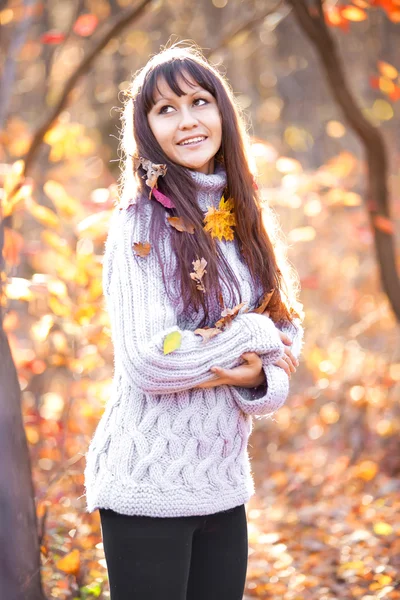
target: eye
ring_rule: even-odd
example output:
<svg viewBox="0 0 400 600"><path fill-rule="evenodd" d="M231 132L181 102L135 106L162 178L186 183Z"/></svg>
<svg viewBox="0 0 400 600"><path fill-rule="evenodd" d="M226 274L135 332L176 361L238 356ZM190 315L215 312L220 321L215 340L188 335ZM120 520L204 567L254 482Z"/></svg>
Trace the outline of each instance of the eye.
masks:
<svg viewBox="0 0 400 600"><path fill-rule="evenodd" d="M173 107L169 105L165 105L161 107L158 114L166 114L170 111L167 111L168 108L173 108Z"/></svg>
<svg viewBox="0 0 400 600"><path fill-rule="evenodd" d="M198 106L204 106L202 105L210 103L204 98L198 98L194 100L194 104L196 104ZM200 102L205 103L203 104L197 104Z"/></svg>

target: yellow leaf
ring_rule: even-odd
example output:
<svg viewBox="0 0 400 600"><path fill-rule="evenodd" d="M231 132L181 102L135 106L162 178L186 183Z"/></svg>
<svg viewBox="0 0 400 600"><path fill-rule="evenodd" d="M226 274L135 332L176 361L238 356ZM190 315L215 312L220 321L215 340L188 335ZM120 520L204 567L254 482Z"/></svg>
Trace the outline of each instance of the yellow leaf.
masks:
<svg viewBox="0 0 400 600"><path fill-rule="evenodd" d="M57 561L56 564L57 568L68 574L75 574L79 571L80 565L80 555L79 550L75 549L74 550Z"/></svg>
<svg viewBox="0 0 400 600"><path fill-rule="evenodd" d="M398 76L398 72L396 68L392 65L384 61L378 61L378 67L381 74L390 79L394 79Z"/></svg>
<svg viewBox="0 0 400 600"><path fill-rule="evenodd" d="M221 242L224 237L228 241L234 240L234 232L232 228L237 225L235 216L231 211L233 210L234 204L232 199L225 200L224 196L221 197L218 210L214 207L208 207L208 210L204 217L204 230L210 233L213 238L218 238Z"/></svg>
<svg viewBox="0 0 400 600"><path fill-rule="evenodd" d="M364 460L358 465L357 472L357 476L365 481L369 481L373 479L376 475L378 471L378 465L374 462L370 460Z"/></svg>
<svg viewBox="0 0 400 600"><path fill-rule="evenodd" d="M391 534L393 531L393 527L389 524L385 522L378 522L374 524L373 528L375 533L378 535L386 536Z"/></svg>
<svg viewBox="0 0 400 600"><path fill-rule="evenodd" d="M32 201L27 207L32 216L45 226L51 227L59 229L60 225L59 219L55 212L48 208L42 205L40 205Z"/></svg>
<svg viewBox="0 0 400 600"><path fill-rule="evenodd" d="M164 338L164 355L168 354L179 348L181 345L181 339L182 337L180 331L174 331L170 333Z"/></svg>
<svg viewBox="0 0 400 600"><path fill-rule="evenodd" d="M349 5L342 8L341 11L342 16L347 20L356 22L363 21L367 19L367 13L361 8L354 6Z"/></svg>
<svg viewBox="0 0 400 600"><path fill-rule="evenodd" d="M68 218L73 216L76 214L81 212L79 202L68 194L62 185L58 182L54 180L48 180L44 185L44 190L46 194L52 201L57 209L63 217Z"/></svg>

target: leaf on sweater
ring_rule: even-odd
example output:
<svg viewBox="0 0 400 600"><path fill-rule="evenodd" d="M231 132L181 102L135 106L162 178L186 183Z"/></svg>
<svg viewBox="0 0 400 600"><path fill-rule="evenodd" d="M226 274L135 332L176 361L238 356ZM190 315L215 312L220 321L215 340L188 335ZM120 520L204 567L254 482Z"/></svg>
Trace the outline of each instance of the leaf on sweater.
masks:
<svg viewBox="0 0 400 600"><path fill-rule="evenodd" d="M265 313L266 310L271 298L274 293L275 289L272 289L270 292L266 292L263 296L259 305L256 309L254 309L250 312L254 313L261 314Z"/></svg>
<svg viewBox="0 0 400 600"><path fill-rule="evenodd" d="M220 329L216 327L210 328L212 327L207 327L203 328L199 328L194 331L194 335L195 334L202 336L204 342L208 341L217 335L221 333L222 333L222 329Z"/></svg>
<svg viewBox="0 0 400 600"><path fill-rule="evenodd" d="M151 197L152 191L154 187L157 188L157 181L159 176L165 176L168 167L164 164L154 164L148 159L141 157L134 157L133 161L134 163L134 169L137 170L141 166L146 171L146 175L142 178L146 180L146 184L150 187L149 200Z"/></svg>
<svg viewBox="0 0 400 600"><path fill-rule="evenodd" d="M165 355L170 353L177 349L181 346L181 341L182 337L180 331L174 331L170 333L164 338L163 350Z"/></svg>
<svg viewBox="0 0 400 600"><path fill-rule="evenodd" d="M230 326L231 323L238 314L241 308L247 304L247 302L242 302L231 309L229 308L224 309L221 313L221 319L216 322L215 327L221 329L225 329Z"/></svg>
<svg viewBox="0 0 400 600"><path fill-rule="evenodd" d="M234 208L234 204L232 199L225 200L224 196L221 197L218 210L214 207L208 207L208 210L204 218L204 227L205 231L209 232L213 238L218 238L221 242L223 237L228 241L234 240L234 232L232 227L236 226L236 220L235 215L231 212Z"/></svg>
<svg viewBox="0 0 400 600"><path fill-rule="evenodd" d="M206 272L205 268L208 262L203 258L196 260L192 262L194 269L194 271L190 273L190 277L197 282L197 289L204 292L206 291L202 279Z"/></svg>
<svg viewBox="0 0 400 600"><path fill-rule="evenodd" d="M146 257L150 252L151 248L151 244L147 242L137 242L139 243L134 242L133 247L134 251L136 255L142 257Z"/></svg>
<svg viewBox="0 0 400 600"><path fill-rule="evenodd" d="M181 232L186 232L192 234L194 234L194 226L192 225L186 225L181 217L167 217L167 219L171 226Z"/></svg>

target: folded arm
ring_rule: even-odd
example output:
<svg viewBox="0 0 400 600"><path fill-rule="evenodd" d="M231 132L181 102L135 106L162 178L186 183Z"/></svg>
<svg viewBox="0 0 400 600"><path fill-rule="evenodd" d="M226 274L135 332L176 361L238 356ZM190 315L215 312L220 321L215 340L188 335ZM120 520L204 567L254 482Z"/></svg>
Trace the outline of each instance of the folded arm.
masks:
<svg viewBox="0 0 400 600"><path fill-rule="evenodd" d="M103 288L110 320L114 346L115 360L119 362L133 385L147 393L162 394L183 391L194 387L210 378L210 368L217 363L226 368L232 368L240 364L240 356L245 352L256 352L275 361L283 355L284 347L274 323L267 316L251 313L238 315L227 330L206 342L192 331L178 329L176 310L169 301L164 285L160 266L154 250L146 257L137 257L133 249L133 243L148 241L149 208L145 205L145 213L139 216L137 204L126 210L117 211L113 216L105 251L103 267ZM181 347L166 356L163 351L164 338L167 334L177 330L182 334ZM166 241L163 259L167 260L168 245Z"/></svg>

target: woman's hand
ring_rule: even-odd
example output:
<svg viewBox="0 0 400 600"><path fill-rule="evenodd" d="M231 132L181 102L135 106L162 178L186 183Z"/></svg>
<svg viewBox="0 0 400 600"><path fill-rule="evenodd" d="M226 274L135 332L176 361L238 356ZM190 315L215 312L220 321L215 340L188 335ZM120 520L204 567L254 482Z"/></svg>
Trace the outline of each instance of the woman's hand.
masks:
<svg viewBox="0 0 400 600"><path fill-rule="evenodd" d="M292 343L288 335L280 331L279 332L282 341L285 345L284 351L284 355L279 359L274 364L283 368L289 377L291 379L291 373L296 371L296 367L299 365L299 361L295 357L287 346L290 346Z"/></svg>
<svg viewBox="0 0 400 600"><path fill-rule="evenodd" d="M217 376L195 387L199 388L211 388L220 385L233 385L243 387L256 387L266 382L261 359L257 353L253 352L247 352L240 356L246 360L247 364L246 363L232 369L225 369L218 367L212 367L211 370Z"/></svg>

